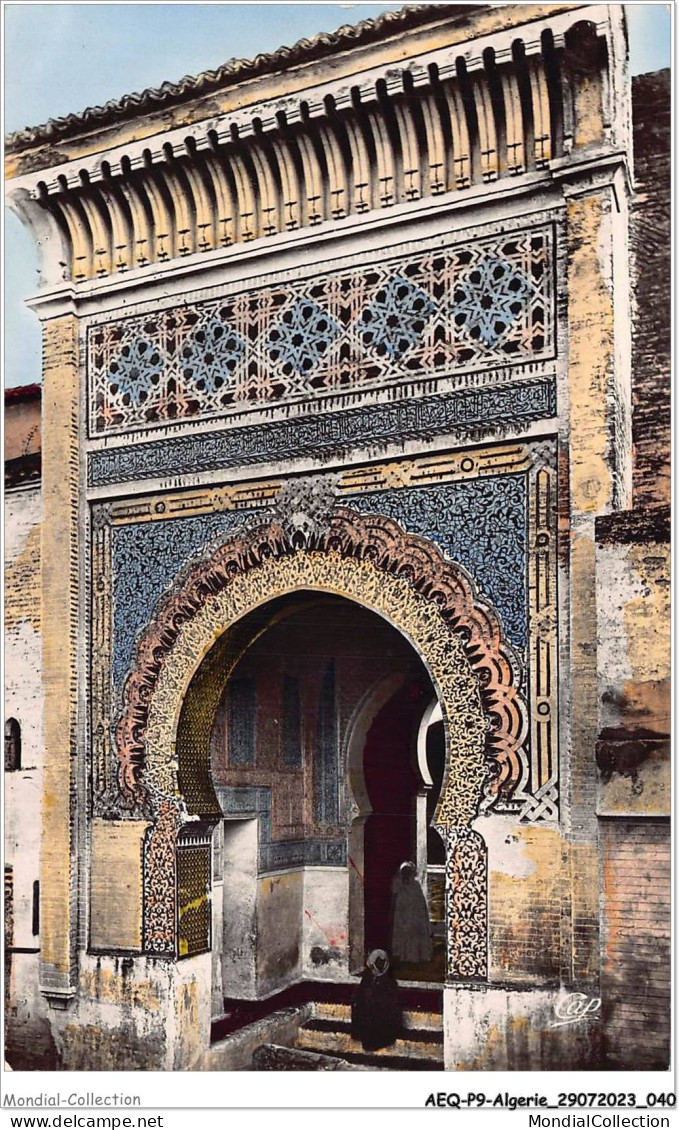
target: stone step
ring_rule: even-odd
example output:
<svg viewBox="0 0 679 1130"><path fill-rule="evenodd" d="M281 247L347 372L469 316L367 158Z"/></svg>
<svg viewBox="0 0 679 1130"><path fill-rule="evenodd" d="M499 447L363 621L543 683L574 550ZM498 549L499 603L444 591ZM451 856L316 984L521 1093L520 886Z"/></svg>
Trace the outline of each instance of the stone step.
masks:
<svg viewBox="0 0 679 1130"><path fill-rule="evenodd" d="M439 1072L444 1069L443 1061L438 1059L417 1058L395 1054L381 1054L377 1052L349 1052L343 1053L342 1060L354 1069L386 1071L429 1071Z"/></svg>
<svg viewBox="0 0 679 1130"><path fill-rule="evenodd" d="M366 1053L361 1043L352 1037L350 1022L333 1019L314 1019L308 1021L300 1028L296 1042L296 1047L325 1054L336 1055L343 1057L368 1054L371 1058L380 1062L384 1059L397 1057L406 1060L425 1060L433 1065L431 1069L440 1070L443 1066L443 1037L441 1032L431 1029L410 1029L391 1046Z"/></svg>
<svg viewBox="0 0 679 1130"><path fill-rule="evenodd" d="M442 1013L427 1011L410 1011L406 1010L403 1014L405 1027L409 1029L442 1031L443 1023ZM343 1022L350 1022L351 1016L351 1005L346 1003L336 1003L315 1001L312 1006L314 1019L337 1020Z"/></svg>
<svg viewBox="0 0 679 1130"><path fill-rule="evenodd" d="M272 1044L264 1044L256 1049L252 1057L252 1068L256 1071L288 1070L293 1071L305 1070L312 1071L356 1070L369 1070L368 1066L350 1062L344 1059L298 1048Z"/></svg>

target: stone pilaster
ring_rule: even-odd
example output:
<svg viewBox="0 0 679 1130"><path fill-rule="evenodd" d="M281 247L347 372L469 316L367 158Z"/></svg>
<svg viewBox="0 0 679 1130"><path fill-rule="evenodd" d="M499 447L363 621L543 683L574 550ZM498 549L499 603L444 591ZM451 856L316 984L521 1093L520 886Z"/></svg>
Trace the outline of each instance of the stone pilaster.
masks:
<svg viewBox="0 0 679 1130"><path fill-rule="evenodd" d="M570 585L568 708L565 717L569 745L567 807L568 846L564 858L570 895L564 918L568 931L566 976L576 982L591 982L599 976L599 861L596 810L597 772L595 756L598 726L595 518L628 503L630 479L629 371L629 314L628 289L620 268L626 253L626 188L621 169L618 173L586 175L565 185L567 230L568 318L570 532L568 562Z"/></svg>
<svg viewBox="0 0 679 1130"><path fill-rule="evenodd" d="M45 747L41 857L41 942L40 989L55 1007L65 1007L75 990L76 963L77 859L75 796L77 753L77 668L79 616L79 538L78 533L79 477L78 429L79 413L78 326L76 317L68 314L45 323L43 331L43 479L44 517L41 548L42 578L43 671L45 699Z"/></svg>

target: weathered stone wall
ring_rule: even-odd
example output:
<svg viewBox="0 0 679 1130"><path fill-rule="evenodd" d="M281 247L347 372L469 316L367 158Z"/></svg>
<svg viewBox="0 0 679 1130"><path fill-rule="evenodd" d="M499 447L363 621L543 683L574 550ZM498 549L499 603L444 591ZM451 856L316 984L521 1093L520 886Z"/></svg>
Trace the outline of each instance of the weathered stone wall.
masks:
<svg viewBox="0 0 679 1130"><path fill-rule="evenodd" d="M634 457L632 509L597 518L596 527L598 665L597 811L599 815L600 853L603 880L601 893L603 1062L609 1067L645 1070L667 1069L669 1061L670 1019L670 707L671 701L670 554L670 72L664 71L633 79L634 160L637 194L633 201L631 231L633 258L633 439Z"/></svg>
<svg viewBox="0 0 679 1130"><path fill-rule="evenodd" d="M622 512L597 521L597 604L599 647L599 730L596 753L599 771L598 812L604 815L668 815L670 806L670 703L671 681L669 509L659 508Z"/></svg>
<svg viewBox="0 0 679 1130"><path fill-rule="evenodd" d="M567 889L567 876L564 872L564 862L568 860L567 845L559 828L524 825L508 816L495 815L477 820L475 827L484 837L488 846L489 883L490 979L495 982L539 984L558 982L561 970L561 934L564 894Z"/></svg>
<svg viewBox="0 0 679 1130"><path fill-rule="evenodd" d="M11 901L6 906L6 942L7 1054L11 1065L18 1068L28 1060L36 1067L49 1066L54 1054L49 1027L45 1018L45 1004L38 991L38 952L40 944L39 897L41 803L43 758L43 693L41 674L40 544L42 517L42 493L39 485L6 492L4 510L5 550L5 596L4 703L6 720L12 718L19 724L21 740L21 769L4 773L5 834L4 854L6 883L11 886Z"/></svg>
<svg viewBox="0 0 679 1130"><path fill-rule="evenodd" d="M567 1024L559 1024L559 1017L568 1006L569 993L562 988L515 990L489 986L472 987L447 987L444 991L444 1042L446 1070L468 1071L547 1070L569 1071L587 1069L599 1064L600 1020L595 997L578 1020Z"/></svg>
<svg viewBox="0 0 679 1130"><path fill-rule="evenodd" d="M633 276L634 313L633 324L633 389L634 505L664 505L670 501L670 437L671 415L670 395L671 239L671 165L670 158L671 126L670 69L633 78L634 172L637 189L632 211L631 235L635 269Z"/></svg>
<svg viewBox="0 0 679 1130"><path fill-rule="evenodd" d="M209 999L210 957L208 953L176 964L152 958L80 954L77 1007L50 1011L49 1017L52 1041L50 1061L44 1063L45 1067L73 1070L157 1070L190 1069L209 1045ZM24 1066L39 1067L32 1057Z"/></svg>
<svg viewBox="0 0 679 1130"><path fill-rule="evenodd" d="M603 1054L605 1066L630 1070L666 1070L669 1066L670 1049L671 901L671 848L669 820L608 819L601 822L601 832L605 915L601 986L604 1041Z"/></svg>
<svg viewBox="0 0 679 1130"><path fill-rule="evenodd" d="M602 932L603 944L601 986L605 1040L604 1053L607 1066L655 1070L668 1067L670 1030L670 878L671 870L669 817L671 800L670 737L670 575L669 512L665 506L608 516L597 523L600 721L597 760L599 771L598 803L603 880L602 899Z"/></svg>
<svg viewBox="0 0 679 1130"><path fill-rule="evenodd" d="M37 946L32 930L32 883L39 878L39 827L41 778L43 747L43 701L41 681L40 598L40 533L42 517L41 490L37 487L5 494L4 521L5 541L5 719L14 718L20 727L21 751L21 769L4 775L6 815L5 838L5 865L13 869L13 892L14 914L13 945Z"/></svg>
<svg viewBox="0 0 679 1130"><path fill-rule="evenodd" d="M6 997L5 1020L5 1059L13 1070L52 1070L59 1065L59 1052L53 1034L46 1002L38 987L39 952L5 951L5 989Z"/></svg>
<svg viewBox="0 0 679 1130"><path fill-rule="evenodd" d="M39 453L41 448L41 389L39 385L29 385L5 390L4 443L4 457L6 462Z"/></svg>

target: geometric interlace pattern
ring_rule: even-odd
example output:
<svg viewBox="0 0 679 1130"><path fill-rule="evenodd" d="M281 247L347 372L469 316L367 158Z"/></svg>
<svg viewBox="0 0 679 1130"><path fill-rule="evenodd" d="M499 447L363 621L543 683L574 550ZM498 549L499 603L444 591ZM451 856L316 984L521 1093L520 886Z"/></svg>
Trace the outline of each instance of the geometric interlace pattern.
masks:
<svg viewBox="0 0 679 1130"><path fill-rule="evenodd" d="M490 257L469 270L459 281L454 291L454 317L457 324L466 329L469 335L492 349L520 315L524 303L530 294L530 284L520 271L506 261Z"/></svg>
<svg viewBox="0 0 679 1130"><path fill-rule="evenodd" d="M207 418L250 407L401 382L426 374L437 376L552 357L554 336L551 229L546 226L455 246L441 246L303 280L271 285L201 303L171 308L88 328L88 365L91 434L119 432L189 419Z"/></svg>

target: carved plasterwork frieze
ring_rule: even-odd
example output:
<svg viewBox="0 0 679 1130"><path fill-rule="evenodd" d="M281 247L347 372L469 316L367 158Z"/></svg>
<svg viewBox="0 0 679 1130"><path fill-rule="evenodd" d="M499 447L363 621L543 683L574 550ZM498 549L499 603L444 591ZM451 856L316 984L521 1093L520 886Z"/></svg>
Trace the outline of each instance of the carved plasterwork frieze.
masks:
<svg viewBox="0 0 679 1130"><path fill-rule="evenodd" d="M313 414L239 426L195 435L181 435L88 453L88 483L93 488L177 475L192 475L232 468L342 452L358 445L426 439L449 433L459 438L480 438L489 432L503 434L556 415L556 383L553 376L530 377L493 387L463 388L432 396L414 396L412 387L403 386L401 399L329 411L323 404Z"/></svg>
<svg viewBox="0 0 679 1130"><path fill-rule="evenodd" d="M304 545L325 533L330 527L337 498L338 475L328 474L293 478L287 481L276 496L271 507L272 514L292 543Z"/></svg>

